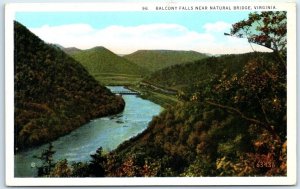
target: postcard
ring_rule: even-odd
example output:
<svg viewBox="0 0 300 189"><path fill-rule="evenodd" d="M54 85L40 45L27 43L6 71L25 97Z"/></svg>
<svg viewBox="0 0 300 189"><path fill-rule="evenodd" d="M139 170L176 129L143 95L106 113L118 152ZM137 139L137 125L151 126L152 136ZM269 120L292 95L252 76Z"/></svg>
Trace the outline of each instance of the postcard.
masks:
<svg viewBox="0 0 300 189"><path fill-rule="evenodd" d="M138 2L64 3L12 3L5 6L5 38L6 158L6 185L13 186L144 186L182 185L187 186L210 185L294 185L296 180L296 3L230 2L173 2Z"/></svg>

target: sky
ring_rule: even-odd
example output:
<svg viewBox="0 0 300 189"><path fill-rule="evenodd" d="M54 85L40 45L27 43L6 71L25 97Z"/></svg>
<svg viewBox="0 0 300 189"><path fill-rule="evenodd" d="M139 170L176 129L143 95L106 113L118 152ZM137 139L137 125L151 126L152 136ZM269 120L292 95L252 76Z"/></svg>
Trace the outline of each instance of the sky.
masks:
<svg viewBox="0 0 300 189"><path fill-rule="evenodd" d="M76 47L80 49L88 49L97 46L103 46L117 54L129 54L142 49L155 50L155 49L178 50L194 50L202 53L215 54L232 54L249 52L253 51L247 40L228 36L224 36L224 32L229 33L232 24L247 18L249 13L246 11L220 11L216 12L210 11L203 12L191 11L172 11L168 12L162 11L149 11L113 12L106 11L104 12L16 12L15 19L19 22L24 25L31 31L47 43L52 43L61 45L64 47ZM257 45L253 45L255 50L268 51L262 47Z"/></svg>

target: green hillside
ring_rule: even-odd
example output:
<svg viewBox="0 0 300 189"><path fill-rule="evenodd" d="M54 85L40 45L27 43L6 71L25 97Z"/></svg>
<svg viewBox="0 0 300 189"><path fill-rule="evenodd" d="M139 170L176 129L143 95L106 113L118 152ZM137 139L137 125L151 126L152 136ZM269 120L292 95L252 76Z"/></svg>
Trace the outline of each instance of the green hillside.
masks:
<svg viewBox="0 0 300 189"><path fill-rule="evenodd" d="M144 79L143 82L163 87L171 89L180 90L190 85L199 81L209 80L213 76L222 74L223 71L230 72L237 72L242 69L245 64L251 59L258 55L254 53L246 53L248 54L234 55L225 55L218 57L211 57L196 61L187 64L175 65L157 71L153 73ZM260 54L263 56L268 56L268 54Z"/></svg>
<svg viewBox="0 0 300 189"><path fill-rule="evenodd" d="M113 84L127 80L129 81L129 84L133 79L133 82L140 79L140 77L149 72L146 69L142 68L131 62L115 54L107 49L103 47L96 47L86 50L82 50L82 51L71 55L74 59L81 63L88 71L92 75L100 82L106 84Z"/></svg>
<svg viewBox="0 0 300 189"><path fill-rule="evenodd" d="M48 142L68 133L87 122L91 119L117 113L123 110L125 104L123 99L112 94L107 88L100 86L96 80L88 74L84 67L66 54L60 49L45 43L26 28L18 22L14 22L14 53L15 58L14 63L15 73L14 77L15 101L15 120L14 124L15 128L15 150L22 149L32 146Z"/></svg>
<svg viewBox="0 0 300 189"><path fill-rule="evenodd" d="M203 58L207 57L207 55L193 51L183 51L163 50L140 50L131 54L123 56L123 57L132 62L136 63L136 64L153 72L161 69L167 67L174 65L179 64L190 62L197 60L203 59Z"/></svg>

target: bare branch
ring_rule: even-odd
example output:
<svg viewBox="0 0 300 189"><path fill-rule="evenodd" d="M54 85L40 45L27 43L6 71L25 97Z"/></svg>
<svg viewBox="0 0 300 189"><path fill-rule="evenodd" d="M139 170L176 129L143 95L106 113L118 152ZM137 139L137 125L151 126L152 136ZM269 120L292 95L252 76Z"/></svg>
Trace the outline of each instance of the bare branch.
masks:
<svg viewBox="0 0 300 189"><path fill-rule="evenodd" d="M262 126L273 135L276 139L280 140L279 136L278 136L273 128L271 124L266 123L254 118L251 118L247 116L239 110L236 108L235 108L228 106L220 104L207 100L205 102L210 105L218 107L224 109L228 110L228 111L236 113L241 116L241 118L245 119L245 120Z"/></svg>

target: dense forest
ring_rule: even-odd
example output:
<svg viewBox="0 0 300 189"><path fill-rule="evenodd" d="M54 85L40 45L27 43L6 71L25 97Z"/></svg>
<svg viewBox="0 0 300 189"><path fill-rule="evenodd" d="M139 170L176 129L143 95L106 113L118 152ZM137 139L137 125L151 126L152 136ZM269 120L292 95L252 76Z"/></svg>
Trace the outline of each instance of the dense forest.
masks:
<svg viewBox="0 0 300 189"><path fill-rule="evenodd" d="M77 62L62 51L59 47L45 43L26 28L18 22L14 22L14 52L15 56L14 63L15 115L15 150L22 149L48 142L68 133L74 129L94 118L117 113L123 110L125 105L123 99L114 95L106 88L102 86Z"/></svg>
<svg viewBox="0 0 300 189"><path fill-rule="evenodd" d="M207 55L198 52L192 51L185 51L163 50L140 50L128 55L123 56L125 57L124 58L152 72L154 72L163 68L165 68L173 65L182 64L202 59L207 57Z"/></svg>
<svg viewBox="0 0 300 189"><path fill-rule="evenodd" d="M54 153L51 143L43 154L50 154L40 158L45 162L39 169L39 176L62 177L131 177L135 176L146 177L150 176L167 177L190 176L287 176L287 93L286 66L287 62L286 53L286 12L262 12L260 13L250 13L248 18L233 25L229 35L242 38L246 37L250 43L255 43L273 50L272 54L256 52L240 55L228 55L217 57L212 57L183 65L175 65L152 74L145 81L154 83L179 90L177 98L181 100L175 105L167 108L159 115L153 118L145 131L120 145L117 149L105 154L100 146L89 162L78 162L72 163L65 160L61 160L55 163L47 161Z"/></svg>
<svg viewBox="0 0 300 189"><path fill-rule="evenodd" d="M257 53L245 53L247 54L231 55L225 55L217 57L211 57L207 58L184 64L179 64L167 67L163 69L157 71L144 78L143 81L144 82L176 90L182 90L187 87L191 85L200 81L210 80L213 75L217 76L218 75L222 74L222 72L236 73L240 71L245 65L249 61L258 55ZM270 59L272 55L268 53L258 53L263 58L268 58Z"/></svg>

